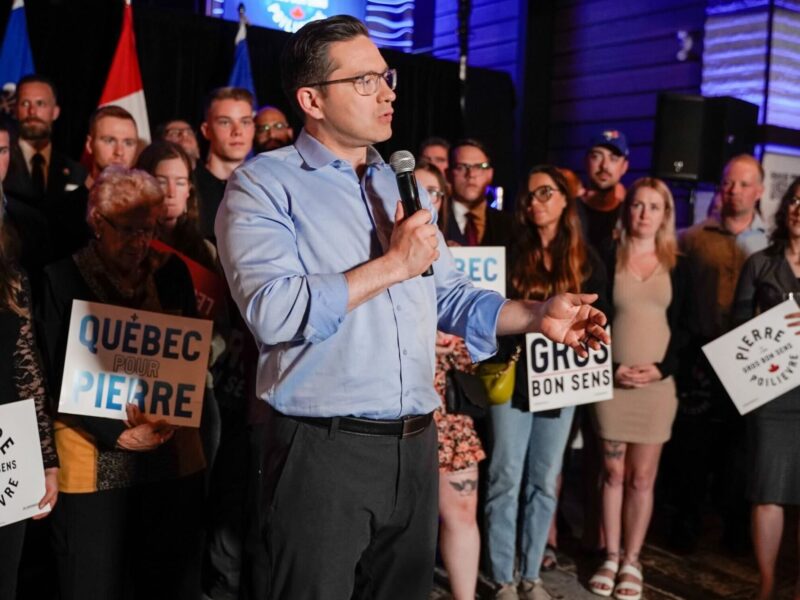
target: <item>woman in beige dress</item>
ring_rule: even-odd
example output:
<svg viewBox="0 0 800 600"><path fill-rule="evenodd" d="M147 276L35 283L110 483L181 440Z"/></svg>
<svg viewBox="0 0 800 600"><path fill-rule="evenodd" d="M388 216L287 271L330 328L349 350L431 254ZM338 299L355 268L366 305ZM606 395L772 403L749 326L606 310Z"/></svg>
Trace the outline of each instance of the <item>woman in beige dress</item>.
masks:
<svg viewBox="0 0 800 600"><path fill-rule="evenodd" d="M677 407L676 389L672 374L677 366L677 354L688 336L680 327L686 304L686 269L676 250L673 198L667 186L656 178L641 178L628 191L624 203L618 240L606 253L610 293L614 306L613 333L614 399L594 404L595 421L604 452L603 519L607 551L606 561L588 583L596 595L626 600L640 600L643 582L639 557L652 513L654 485L663 444L669 439Z"/></svg>

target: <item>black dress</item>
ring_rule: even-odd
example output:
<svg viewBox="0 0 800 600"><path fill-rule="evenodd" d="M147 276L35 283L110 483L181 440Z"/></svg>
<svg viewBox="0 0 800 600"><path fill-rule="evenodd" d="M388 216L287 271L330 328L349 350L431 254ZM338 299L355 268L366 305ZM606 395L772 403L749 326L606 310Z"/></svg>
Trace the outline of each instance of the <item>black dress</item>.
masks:
<svg viewBox="0 0 800 600"><path fill-rule="evenodd" d="M5 308L0 308L0 404L33 398L35 404L44 468L59 467L54 441L52 420L48 411L44 375L38 350L36 346L30 314L30 294L27 279L24 274L19 273L20 287L16 296L16 302L24 314ZM0 556L0 598L16 598L17 572L22 552L26 521L20 521L0 528Z"/></svg>
<svg viewBox="0 0 800 600"><path fill-rule="evenodd" d="M793 389L747 414L747 445L748 467L747 497L753 503L762 504L800 505L800 398L800 387ZM786 293L793 292L796 298L800 292L800 283L794 274L781 249L770 247L751 256L744 264L737 287L734 306L734 324L742 323L782 302Z"/></svg>

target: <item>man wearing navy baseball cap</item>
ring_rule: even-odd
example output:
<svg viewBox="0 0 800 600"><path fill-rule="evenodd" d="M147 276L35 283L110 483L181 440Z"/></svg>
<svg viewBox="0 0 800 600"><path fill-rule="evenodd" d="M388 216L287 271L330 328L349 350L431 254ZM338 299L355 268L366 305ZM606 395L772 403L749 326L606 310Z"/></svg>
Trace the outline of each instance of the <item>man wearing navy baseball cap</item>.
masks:
<svg viewBox="0 0 800 600"><path fill-rule="evenodd" d="M620 182L623 175L627 172L629 151L626 136L620 131L606 128L591 138L586 158L586 167L588 182L585 193L577 205L586 239L596 248L611 235L619 217L619 210L624 199L625 189Z"/></svg>

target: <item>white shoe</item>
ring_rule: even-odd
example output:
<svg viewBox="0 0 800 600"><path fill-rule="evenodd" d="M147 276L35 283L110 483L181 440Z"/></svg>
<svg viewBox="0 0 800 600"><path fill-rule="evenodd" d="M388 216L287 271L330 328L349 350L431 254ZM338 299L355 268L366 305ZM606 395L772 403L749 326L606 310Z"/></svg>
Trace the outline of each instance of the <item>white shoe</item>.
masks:
<svg viewBox="0 0 800 600"><path fill-rule="evenodd" d="M619 576L626 575L634 577L637 581L628 580L617 583L614 589L614 598L617 600L641 600L643 589L643 576L641 570L632 564L625 564L619 572ZM634 593L620 594L620 591L632 592Z"/></svg>
<svg viewBox="0 0 800 600"><path fill-rule="evenodd" d="M589 590L596 595L603 597L610 597L615 589L615 578L619 569L619 564L615 561L607 559L593 576L589 580ZM599 573L604 570L612 572L614 576L613 578ZM601 585L607 587L600 587Z"/></svg>

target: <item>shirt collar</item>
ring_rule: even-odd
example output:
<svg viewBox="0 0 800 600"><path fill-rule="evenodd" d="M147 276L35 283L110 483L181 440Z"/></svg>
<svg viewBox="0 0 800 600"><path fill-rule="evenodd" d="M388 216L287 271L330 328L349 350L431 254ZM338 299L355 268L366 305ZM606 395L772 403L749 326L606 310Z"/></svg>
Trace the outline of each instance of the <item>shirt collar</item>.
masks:
<svg viewBox="0 0 800 600"><path fill-rule="evenodd" d="M19 141L19 146L24 158L29 171L33 170L31 162L33 156L38 152L43 156L45 161L45 172L49 167L52 149L52 145L50 142L40 151L34 148L30 143L25 140L20 138Z"/></svg>
<svg viewBox="0 0 800 600"><path fill-rule="evenodd" d="M745 231L755 231L766 232L766 227L763 220L760 215L760 213L756 210L749 226ZM729 233L723 226L720 218L710 217L703 223L703 228L709 230L716 230L725 233Z"/></svg>
<svg viewBox="0 0 800 600"><path fill-rule="evenodd" d="M349 166L349 162L337 156L326 146L310 134L303 128L294 144L295 148L305 163L313 169L319 169L325 166L332 164L338 168L340 165L345 164ZM367 166L386 166L380 154L373 146L367 146Z"/></svg>

